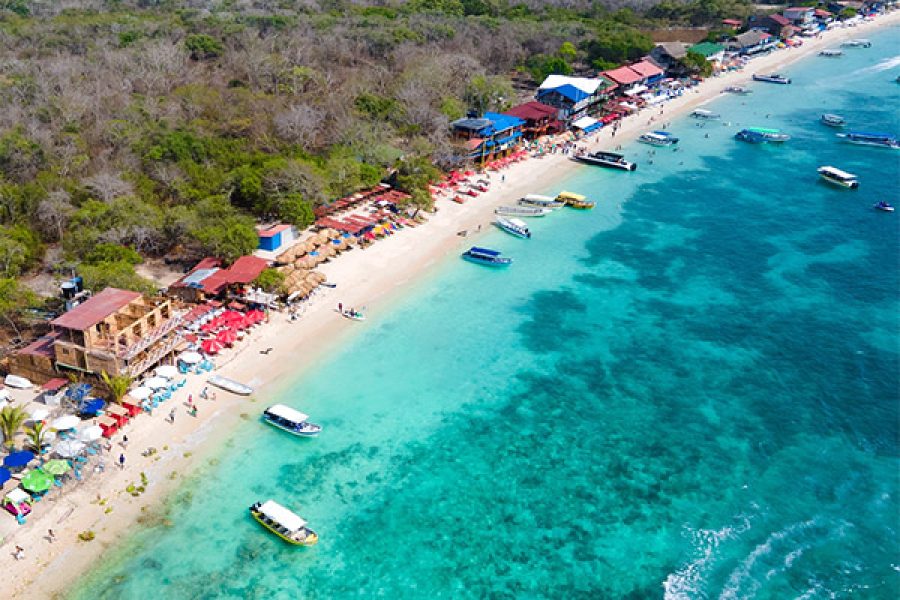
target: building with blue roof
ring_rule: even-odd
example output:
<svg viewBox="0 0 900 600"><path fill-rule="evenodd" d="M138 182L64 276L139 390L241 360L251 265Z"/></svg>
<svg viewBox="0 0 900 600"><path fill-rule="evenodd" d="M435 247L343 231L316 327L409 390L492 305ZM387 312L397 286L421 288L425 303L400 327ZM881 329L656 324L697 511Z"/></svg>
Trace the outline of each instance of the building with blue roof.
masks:
<svg viewBox="0 0 900 600"><path fill-rule="evenodd" d="M573 121L597 111L599 105L608 100L610 92L617 87L614 82L604 77L593 78L573 77L553 74L548 76L540 86L536 94L537 101L559 109L559 118L568 122Z"/></svg>
<svg viewBox="0 0 900 600"><path fill-rule="evenodd" d="M453 129L454 137L465 142L467 158L482 162L486 162L507 155L521 143L525 121L515 116L487 111L481 118L468 117L457 120L451 123Z"/></svg>

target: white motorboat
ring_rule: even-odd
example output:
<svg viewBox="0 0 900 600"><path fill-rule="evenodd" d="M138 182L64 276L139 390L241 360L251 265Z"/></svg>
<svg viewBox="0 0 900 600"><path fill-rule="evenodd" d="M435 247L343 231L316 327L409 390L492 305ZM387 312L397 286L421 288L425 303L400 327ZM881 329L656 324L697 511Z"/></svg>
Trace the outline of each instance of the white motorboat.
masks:
<svg viewBox="0 0 900 600"><path fill-rule="evenodd" d="M732 93L738 95L747 95L753 92L751 89L741 86L729 86L723 89L724 93Z"/></svg>
<svg viewBox="0 0 900 600"><path fill-rule="evenodd" d="M501 206L495 209L495 214L503 216L522 217L542 217L554 211L553 209L527 206Z"/></svg>
<svg viewBox="0 0 900 600"><path fill-rule="evenodd" d="M276 404L267 408L264 412L262 416L265 421L271 425L294 435L302 437L315 437L321 432L322 426L308 422L309 416L283 404Z"/></svg>
<svg viewBox="0 0 900 600"><path fill-rule="evenodd" d="M314 531L307 527L307 522L298 515L272 500L264 502L257 502L250 506L249 510L254 519L273 533L285 541L293 545L312 546L318 542L318 536Z"/></svg>
<svg viewBox="0 0 900 600"><path fill-rule="evenodd" d="M33 387L33 383L27 378L10 374L6 376L4 380L4 384L10 387L18 389L29 389Z"/></svg>
<svg viewBox="0 0 900 600"><path fill-rule="evenodd" d="M828 126L837 128L845 126L846 122L845 118L839 115L826 113L821 115L821 123Z"/></svg>
<svg viewBox="0 0 900 600"><path fill-rule="evenodd" d="M824 180L835 185L851 189L857 189L859 186L857 176L832 166L822 166L816 170Z"/></svg>
<svg viewBox="0 0 900 600"><path fill-rule="evenodd" d="M527 206L551 209L556 209L565 206L565 203L558 201L556 198L542 195L532 194L528 194L520 199L517 203L521 206Z"/></svg>
<svg viewBox="0 0 900 600"><path fill-rule="evenodd" d="M596 151L596 152L572 156L571 158L576 161L591 165L619 169L627 171L633 171L637 169L637 164L626 160L622 154L603 151Z"/></svg>
<svg viewBox="0 0 900 600"><path fill-rule="evenodd" d="M870 48L872 44L870 40L866 39L852 39L842 43L842 46L850 48Z"/></svg>
<svg viewBox="0 0 900 600"><path fill-rule="evenodd" d="M239 395L249 395L253 393L253 388L251 387L236 381L219 375L212 375L207 380L208 383L212 385L233 393Z"/></svg>
<svg viewBox="0 0 900 600"><path fill-rule="evenodd" d="M704 109L696 109L690 113L691 117L699 119L712 120L718 119L722 116L717 113Z"/></svg>
<svg viewBox="0 0 900 600"><path fill-rule="evenodd" d="M839 57L843 55L843 51L839 49L826 49L819 52L819 56L828 57L833 57L831 58Z"/></svg>
<svg viewBox="0 0 900 600"><path fill-rule="evenodd" d="M516 237L527 239L531 239L531 233L527 225L519 219L512 217L498 216L495 223L500 229Z"/></svg>
<svg viewBox="0 0 900 600"><path fill-rule="evenodd" d="M663 131L653 131L651 132L647 132L641 135L638 139L640 142L655 146L670 146L678 143L679 139L670 133Z"/></svg>
<svg viewBox="0 0 900 600"><path fill-rule="evenodd" d="M845 141L853 144L879 147L896 149L900 149L900 141L891 134L883 133L851 132L846 133L837 133L837 137L844 139Z"/></svg>

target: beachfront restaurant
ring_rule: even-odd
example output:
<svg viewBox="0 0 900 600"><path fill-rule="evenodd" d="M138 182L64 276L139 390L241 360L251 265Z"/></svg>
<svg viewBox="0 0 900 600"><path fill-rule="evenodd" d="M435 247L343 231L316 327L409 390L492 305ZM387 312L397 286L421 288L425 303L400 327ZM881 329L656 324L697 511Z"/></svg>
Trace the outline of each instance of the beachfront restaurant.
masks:
<svg viewBox="0 0 900 600"><path fill-rule="evenodd" d="M531 101L516 106L502 113L524 120L525 124L522 130L526 140L532 140L544 135L558 133L563 126L558 119L559 109L536 101Z"/></svg>
<svg viewBox="0 0 900 600"><path fill-rule="evenodd" d="M766 31L755 30L751 30L730 38L727 45L727 49L742 55L754 55L774 49L777 44L777 39L771 34Z"/></svg>
<svg viewBox="0 0 900 600"><path fill-rule="evenodd" d="M549 75L540 86L536 94L536 99L541 103L559 109L559 120L568 121L574 120L589 114L598 112L601 105L609 99L611 93L616 87L616 83L605 77L592 78L572 77L560 75Z"/></svg>
<svg viewBox="0 0 900 600"><path fill-rule="evenodd" d="M183 277L169 286L167 294L189 303L201 303L211 299L222 297L235 288L245 286L255 280L268 266L268 261L262 258L254 256L245 256L238 258L229 268L223 268L220 260L210 257L204 258Z"/></svg>
<svg viewBox="0 0 900 600"><path fill-rule="evenodd" d="M523 130L526 122L520 118L499 113L487 112L481 118L469 117L459 119L451 123L454 139L465 141L466 149L466 158L482 164L509 155L522 142Z"/></svg>

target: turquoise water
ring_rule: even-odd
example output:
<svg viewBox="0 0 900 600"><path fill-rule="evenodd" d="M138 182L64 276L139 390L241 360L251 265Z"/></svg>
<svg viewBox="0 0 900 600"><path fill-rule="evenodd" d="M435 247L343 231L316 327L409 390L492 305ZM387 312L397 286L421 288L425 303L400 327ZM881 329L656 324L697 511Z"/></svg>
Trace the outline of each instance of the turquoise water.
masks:
<svg viewBox="0 0 900 600"><path fill-rule="evenodd" d="M900 592L898 540L900 257L898 216L871 210L879 198L899 204L900 152L844 145L816 121L820 112L839 112L860 129L900 130L900 36L896 30L873 37L874 47L834 59L812 58L789 72L793 86L755 85L751 98L726 97L712 105L730 125L679 120L670 128L683 139L678 152L632 144L625 151L641 164L634 174L584 168L558 189L585 192L601 204L594 212L562 211L532 223L535 238L524 242L494 231L480 241L515 257L512 268L497 272L449 258L396 306L370 317L352 343L290 388L282 400L312 414L326 429L316 440L298 440L251 420L236 433L214 464L205 465L170 501L168 521L124 540L73 593L72 598L715 598L895 598ZM263 531L245 512L249 503L269 496L297 509L321 535L311 550L288 547ZM740 144L730 138L739 126L781 127L795 138L783 147ZM815 167L832 164L861 175L861 189L853 193L818 182Z"/></svg>

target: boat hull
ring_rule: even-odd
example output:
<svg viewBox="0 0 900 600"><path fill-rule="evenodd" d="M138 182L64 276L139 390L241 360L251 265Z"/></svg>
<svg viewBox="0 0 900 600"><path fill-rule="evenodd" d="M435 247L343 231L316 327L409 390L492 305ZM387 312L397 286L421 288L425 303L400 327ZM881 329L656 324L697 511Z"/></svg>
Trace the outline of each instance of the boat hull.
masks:
<svg viewBox="0 0 900 600"><path fill-rule="evenodd" d="M588 156L577 156L572 159L585 164L628 171L635 171L638 166L634 163L619 163Z"/></svg>
<svg viewBox="0 0 900 600"><path fill-rule="evenodd" d="M311 530L309 535L303 540L297 540L283 534L274 528L262 519L259 513L255 511L251 508L250 511L252 517L261 525L266 529L287 543L296 546L310 547L318 543L318 538L317 534Z"/></svg>
<svg viewBox="0 0 900 600"><path fill-rule="evenodd" d="M235 381L221 376L215 375L207 379L207 382L212 385L238 395L242 395L246 396L253 393L253 388Z"/></svg>
<svg viewBox="0 0 900 600"><path fill-rule="evenodd" d="M321 427L317 430L305 432L291 429L273 421L263 415L263 420L268 424L274 427L297 437L304 437L308 438L313 437L317 437L321 431Z"/></svg>
<svg viewBox="0 0 900 600"><path fill-rule="evenodd" d="M820 174L820 178L824 181L829 183L835 186L840 187L846 189L858 189L859 185L858 181L842 181Z"/></svg>
<svg viewBox="0 0 900 600"><path fill-rule="evenodd" d="M503 231L515 237L523 239L530 239L531 235L530 231L524 231L512 226L506 224L501 221L496 221L495 225Z"/></svg>

